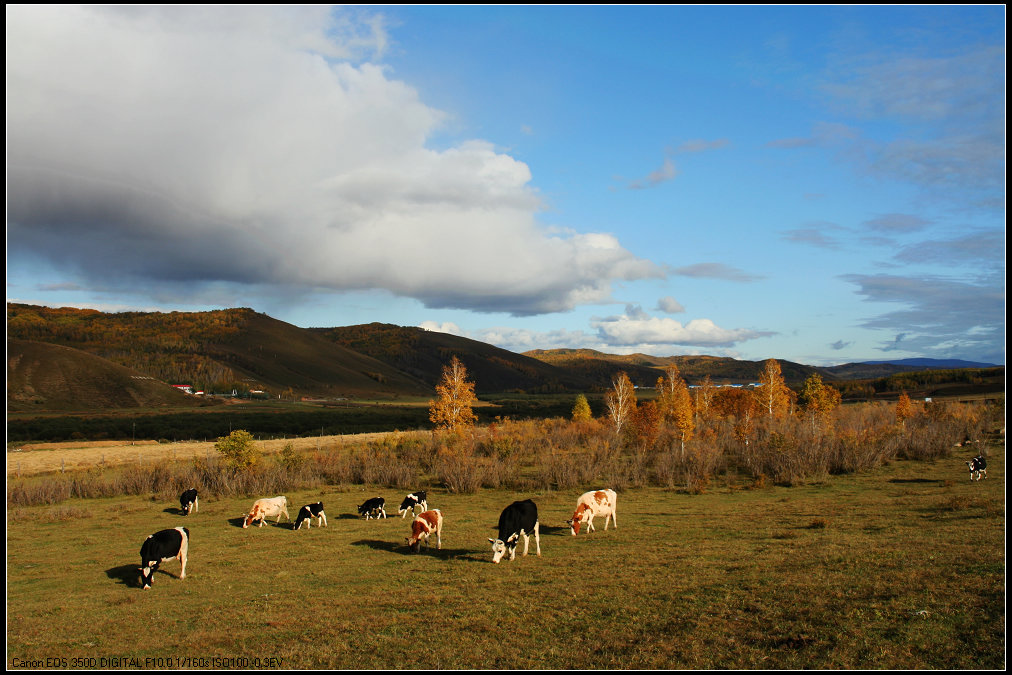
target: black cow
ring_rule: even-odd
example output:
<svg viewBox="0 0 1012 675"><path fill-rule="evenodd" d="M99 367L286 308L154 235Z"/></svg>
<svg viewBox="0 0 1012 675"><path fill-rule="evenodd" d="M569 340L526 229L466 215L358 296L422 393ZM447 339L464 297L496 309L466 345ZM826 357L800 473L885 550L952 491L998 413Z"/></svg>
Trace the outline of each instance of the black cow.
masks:
<svg viewBox="0 0 1012 675"><path fill-rule="evenodd" d="M540 549L539 522L537 508L533 501L529 500L517 501L505 508L500 516L498 524L498 539L488 539L492 543L493 553L493 562L497 564L508 551L510 560L514 560L517 544L520 536L524 536L525 546L523 556L528 555L529 537L532 532L536 540L537 556L541 555Z"/></svg>
<svg viewBox="0 0 1012 675"><path fill-rule="evenodd" d="M152 587L154 574L161 563L172 559L179 559L182 566L179 578L184 580L189 540L189 532L187 528L179 527L172 529L167 529L148 536L142 545L140 552L141 558L141 580L142 590Z"/></svg>
<svg viewBox="0 0 1012 675"><path fill-rule="evenodd" d="M371 517L379 518L382 514L383 519L387 517L385 510L385 499L382 497L375 497L368 500L358 507L358 513L365 516L367 520Z"/></svg>
<svg viewBox="0 0 1012 675"><path fill-rule="evenodd" d="M320 502L303 506L298 513L294 528L296 530L300 529L304 521L307 525L307 529L311 529L311 522L314 517L318 519L318 526L327 526L327 520L323 508L323 503Z"/></svg>
<svg viewBox="0 0 1012 675"><path fill-rule="evenodd" d="M199 511L198 492L196 488L192 488L183 492L180 496L180 504L184 515L188 515L192 512Z"/></svg>
<svg viewBox="0 0 1012 675"><path fill-rule="evenodd" d="M403 501L398 511L401 515L403 519L409 511L414 516L414 506L421 506L421 512L428 511L427 500L427 496L426 491L417 491L414 493L408 494Z"/></svg>
<svg viewBox="0 0 1012 675"><path fill-rule="evenodd" d="M969 469L970 477L970 481L977 480L986 479L986 461L982 454L979 454L971 460L966 462Z"/></svg>

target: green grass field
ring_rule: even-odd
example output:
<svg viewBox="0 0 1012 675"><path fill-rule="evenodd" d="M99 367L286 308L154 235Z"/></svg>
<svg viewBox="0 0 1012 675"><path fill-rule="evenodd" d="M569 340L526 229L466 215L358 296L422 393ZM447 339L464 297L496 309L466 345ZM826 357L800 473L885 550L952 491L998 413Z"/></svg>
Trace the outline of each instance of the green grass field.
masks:
<svg viewBox="0 0 1012 675"><path fill-rule="evenodd" d="M201 500L199 514L182 518L176 504L135 497L66 502L54 507L9 508L7 516L7 667L309 668L738 669L1000 669L1005 667L1004 447L993 447L986 481L970 484L962 461L896 462L868 474L835 477L816 485L735 491L718 483L701 495L651 488L619 491L617 528L572 538L564 522L571 515L579 491L529 494L490 491L461 496L430 489L430 506L444 511L443 547L410 555L404 544L410 520L363 521L353 516L357 504L374 495L384 495L393 514L403 495L392 489L329 488L288 494L291 516L304 503L324 500L330 527L294 532L287 523L243 530L239 518L252 499ZM532 555L492 565L489 544L500 510L515 499L531 497L538 504L543 528L540 559ZM178 580L179 563L165 563L147 592L137 586L138 551L147 534L182 524L192 532L186 580Z"/></svg>

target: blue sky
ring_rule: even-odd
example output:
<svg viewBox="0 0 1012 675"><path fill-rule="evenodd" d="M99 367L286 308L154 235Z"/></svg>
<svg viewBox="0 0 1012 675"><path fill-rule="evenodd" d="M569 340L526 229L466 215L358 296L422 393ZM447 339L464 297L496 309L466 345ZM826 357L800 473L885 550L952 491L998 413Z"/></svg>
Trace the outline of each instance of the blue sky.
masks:
<svg viewBox="0 0 1012 675"><path fill-rule="evenodd" d="M198 311L244 305L300 326L339 326L377 321L457 333L519 352L534 348L587 347L613 353L710 354L753 360L775 357L814 365L913 357L954 358L1005 364L1005 10L1003 6L733 7L671 6L439 7L7 7L7 301L107 310Z"/></svg>

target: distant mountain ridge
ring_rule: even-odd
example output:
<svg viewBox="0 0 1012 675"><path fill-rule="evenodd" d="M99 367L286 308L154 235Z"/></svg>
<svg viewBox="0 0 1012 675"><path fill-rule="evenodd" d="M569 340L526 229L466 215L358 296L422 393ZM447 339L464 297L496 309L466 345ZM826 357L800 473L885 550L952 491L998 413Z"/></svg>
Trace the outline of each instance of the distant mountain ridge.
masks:
<svg viewBox="0 0 1012 675"><path fill-rule="evenodd" d="M986 368L998 367L999 364L966 361L957 359L908 358L907 359L872 361L865 361L859 363L868 364L889 364L899 366L932 369Z"/></svg>
<svg viewBox="0 0 1012 675"><path fill-rule="evenodd" d="M106 374L112 364L164 383L191 384L209 391L264 390L271 397L378 398L431 397L445 365L455 356L463 362L479 394L514 392L532 393L601 392L609 389L616 374L625 371L636 386L653 387L667 365L675 365L688 384L698 384L708 376L714 384L746 384L757 381L764 362L710 356L615 355L589 349L534 350L519 354L468 338L416 328L379 323L327 328L300 328L246 308L198 312L140 312L106 313L86 309L45 307L7 303L8 352L16 340L59 346L71 350L58 353L61 364L77 358L74 376L47 393L26 381L8 358L8 410L13 401L59 401L70 406L75 397L72 389L80 384L78 399L82 409L111 405L114 397L97 395L86 381L88 372L97 381L122 383L111 387L125 387L126 379L110 380ZM867 397L899 386L936 384L943 380L972 385L971 378L987 379L992 389L1004 382L1004 367L960 361L925 359L906 359L889 362L865 362L820 368L778 359L786 382L796 388L814 373L857 397ZM57 359L57 352L35 347L39 363ZM954 373L912 378L904 373L949 369ZM970 373L974 366L990 367L994 372ZM148 400L140 393L133 401ZM124 398L118 404L133 405Z"/></svg>

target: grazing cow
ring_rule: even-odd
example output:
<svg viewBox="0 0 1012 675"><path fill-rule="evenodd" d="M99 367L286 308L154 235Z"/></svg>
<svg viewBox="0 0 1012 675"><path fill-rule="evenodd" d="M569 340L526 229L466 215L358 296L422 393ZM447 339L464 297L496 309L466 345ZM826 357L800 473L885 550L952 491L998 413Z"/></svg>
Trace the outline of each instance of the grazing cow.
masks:
<svg viewBox="0 0 1012 675"><path fill-rule="evenodd" d="M411 536L406 539L409 549L413 552L418 552L421 542L424 540L427 549L428 548L430 535L435 532L437 536L437 548L441 550L441 532L443 521L443 517L439 509L435 509L422 512L412 521L412 527Z"/></svg>
<svg viewBox="0 0 1012 675"><path fill-rule="evenodd" d="M318 526L327 526L327 522L322 501L317 503L303 506L298 513L295 524L294 529L299 530L305 521L307 529L311 529L311 522L313 517L317 518Z"/></svg>
<svg viewBox="0 0 1012 675"><path fill-rule="evenodd" d="M161 563L173 559L179 559L182 566L179 578L184 580L189 540L189 532L187 528L179 527L172 529L162 530L147 537L142 545L140 552L141 560L140 572L142 589L147 589L152 586L154 574Z"/></svg>
<svg viewBox="0 0 1012 675"><path fill-rule="evenodd" d="M970 481L986 479L986 461L982 454L979 454L971 460L966 462L969 469Z"/></svg>
<svg viewBox="0 0 1012 675"><path fill-rule="evenodd" d="M385 510L385 499L382 497L375 497L368 500L358 507L358 513L365 516L367 520L374 516L377 520L381 516L387 518Z"/></svg>
<svg viewBox="0 0 1012 675"><path fill-rule="evenodd" d="M610 489L585 492L578 500L576 510L570 520L566 521L571 527L571 533L574 537L579 533L581 524L586 523L588 533L595 531L593 520L596 516L605 516L605 532L610 520L617 529L616 510L617 493Z"/></svg>
<svg viewBox="0 0 1012 675"><path fill-rule="evenodd" d="M247 528L252 523L259 520L259 527L262 527L266 518L277 516L277 523L279 523L282 515L284 515L287 521L291 521L287 508L287 498L282 496L271 498L264 498L256 501L244 521L243 528Z"/></svg>
<svg viewBox="0 0 1012 675"><path fill-rule="evenodd" d="M427 502L427 496L425 491L418 491L406 496L397 512L404 518L410 511L414 516L414 506L420 506L422 512L428 511Z"/></svg>
<svg viewBox="0 0 1012 675"><path fill-rule="evenodd" d="M493 555L493 563L497 564L508 551L510 560L514 560L517 544L520 536L524 537L525 547L522 555L527 556L530 536L532 532L536 540L537 556L541 556L540 547L539 524L537 508L534 502L529 499L522 501L517 501L510 505L501 513L498 524L498 539L488 539L492 543Z"/></svg>
<svg viewBox="0 0 1012 675"><path fill-rule="evenodd" d="M184 515L188 515L192 512L199 511L198 492L196 488L192 488L183 492L180 497L179 501Z"/></svg>

